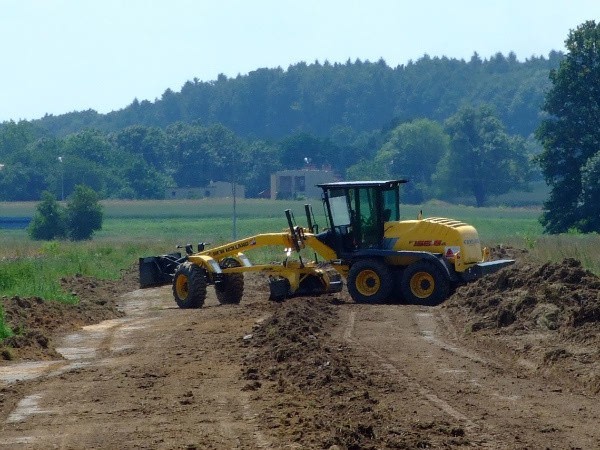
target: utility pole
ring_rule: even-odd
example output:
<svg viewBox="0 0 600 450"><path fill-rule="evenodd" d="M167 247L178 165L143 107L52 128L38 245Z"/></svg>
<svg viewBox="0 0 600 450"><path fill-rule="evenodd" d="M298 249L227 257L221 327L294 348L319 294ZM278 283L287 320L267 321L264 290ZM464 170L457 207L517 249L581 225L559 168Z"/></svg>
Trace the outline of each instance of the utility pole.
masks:
<svg viewBox="0 0 600 450"><path fill-rule="evenodd" d="M232 233L233 241L237 240L237 226L236 221L237 223L236 204L236 181L235 178L233 183L232 183L233 205L233 231Z"/></svg>
<svg viewBox="0 0 600 450"><path fill-rule="evenodd" d="M237 174L237 150L232 150L232 191L233 201L232 236L232 240L235 241L237 240L237 221L236 200L236 196Z"/></svg>
<svg viewBox="0 0 600 450"><path fill-rule="evenodd" d="M64 201L64 170L63 157L59 155L58 160L61 166L61 201Z"/></svg>

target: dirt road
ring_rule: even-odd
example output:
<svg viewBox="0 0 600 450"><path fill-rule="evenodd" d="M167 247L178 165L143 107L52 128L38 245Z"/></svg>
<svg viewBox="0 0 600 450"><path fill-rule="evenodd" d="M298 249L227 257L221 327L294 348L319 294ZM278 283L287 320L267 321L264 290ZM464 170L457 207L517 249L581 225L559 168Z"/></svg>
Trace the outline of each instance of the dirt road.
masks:
<svg viewBox="0 0 600 450"><path fill-rule="evenodd" d="M247 278L244 298L240 306L219 306L211 289L204 308L196 310L176 309L168 287L128 292L118 300L125 316L86 327L63 337L55 346L65 360L0 363L0 449L25 448L185 448L189 449L384 448L600 449L600 406L597 395L565 378L565 372L541 367L538 359L516 352L492 334L482 336L466 332L456 309L445 307L428 308L411 305L356 305L345 294L319 299L298 298L278 304L267 301L268 294L260 277Z"/></svg>

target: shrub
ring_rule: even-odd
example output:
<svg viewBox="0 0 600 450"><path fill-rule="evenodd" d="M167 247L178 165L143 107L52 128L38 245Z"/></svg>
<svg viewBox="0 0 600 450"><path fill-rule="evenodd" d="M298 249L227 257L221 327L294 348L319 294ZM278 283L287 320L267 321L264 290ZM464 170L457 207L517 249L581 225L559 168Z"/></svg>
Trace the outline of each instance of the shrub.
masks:
<svg viewBox="0 0 600 450"><path fill-rule="evenodd" d="M68 235L71 240L81 240L90 239L94 231L102 229L103 215L102 207L99 203L99 197L97 193L89 187L82 185L78 185L69 199L66 211Z"/></svg>
<svg viewBox="0 0 600 450"><path fill-rule="evenodd" d="M50 240L65 237L67 233L65 217L65 213L52 193L45 191L44 190L40 204L36 207L36 213L27 231L33 240Z"/></svg>

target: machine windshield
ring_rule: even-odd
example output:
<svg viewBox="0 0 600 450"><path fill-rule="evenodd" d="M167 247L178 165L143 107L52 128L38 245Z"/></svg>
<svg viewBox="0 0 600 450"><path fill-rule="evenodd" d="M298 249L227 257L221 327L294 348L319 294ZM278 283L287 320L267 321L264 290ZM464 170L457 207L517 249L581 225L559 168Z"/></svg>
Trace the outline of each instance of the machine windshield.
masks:
<svg viewBox="0 0 600 450"><path fill-rule="evenodd" d="M333 225L338 226L343 226L350 225L351 222L350 217L346 194L344 190L339 189L331 189L329 196L329 201L332 215Z"/></svg>

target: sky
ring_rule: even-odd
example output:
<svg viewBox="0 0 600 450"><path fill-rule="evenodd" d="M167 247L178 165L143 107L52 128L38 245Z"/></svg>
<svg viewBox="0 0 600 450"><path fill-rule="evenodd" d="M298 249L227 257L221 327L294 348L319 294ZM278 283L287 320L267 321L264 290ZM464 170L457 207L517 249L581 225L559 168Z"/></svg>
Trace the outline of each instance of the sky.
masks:
<svg viewBox="0 0 600 450"><path fill-rule="evenodd" d="M187 80L212 81L221 73L229 77L246 74L258 68L286 68L299 62L344 62L357 59L375 61L383 58L391 67L417 60L425 54L468 60L476 51L482 58L513 51L521 61L531 56L547 56L551 50L565 51L564 42L570 30L587 20L600 20L600 0L301 0L0 0L0 52L3 62L0 68L0 121L30 119L90 109L105 113L127 107L134 99L154 101L168 88L178 92Z"/></svg>

